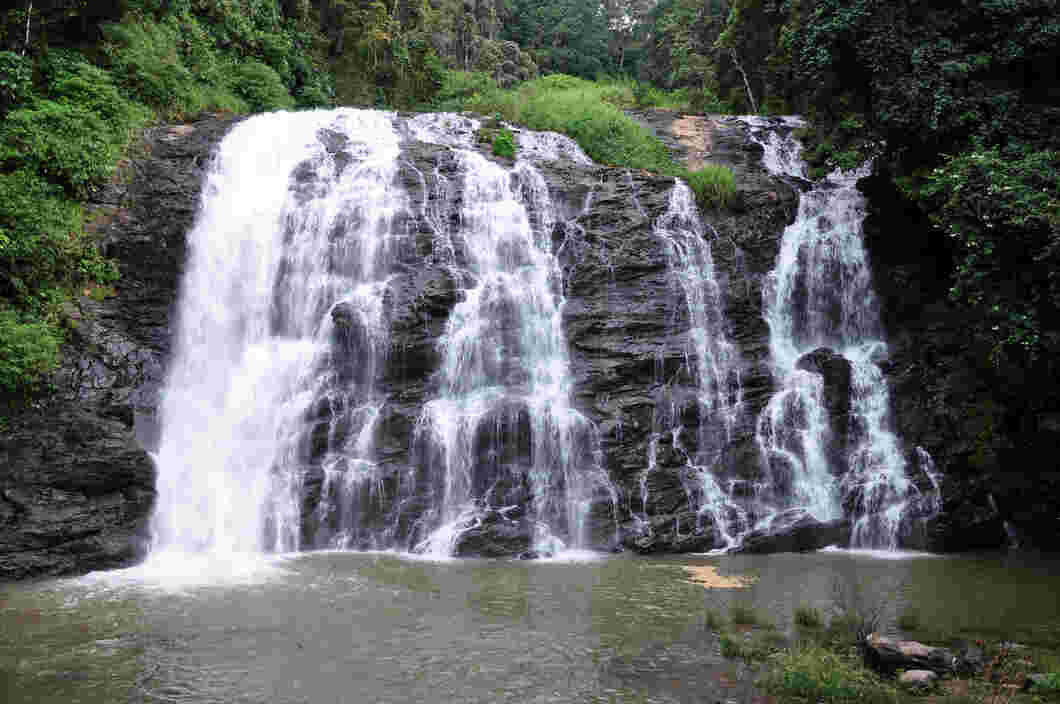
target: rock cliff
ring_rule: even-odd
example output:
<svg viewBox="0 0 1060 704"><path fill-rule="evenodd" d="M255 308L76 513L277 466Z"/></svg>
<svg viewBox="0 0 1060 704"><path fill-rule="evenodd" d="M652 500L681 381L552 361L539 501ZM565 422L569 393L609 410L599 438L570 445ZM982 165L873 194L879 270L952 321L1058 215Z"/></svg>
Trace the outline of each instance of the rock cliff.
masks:
<svg viewBox="0 0 1060 704"><path fill-rule="evenodd" d="M203 174L213 149L235 120L206 115L191 124L153 128L116 183L96 198L88 218L123 274L112 295L101 300L85 297L68 307L69 337L54 393L14 416L0 443L0 580L129 565L143 554L154 492L154 472L148 452L156 448L158 397L168 355L188 229L197 211ZM673 413L690 438L700 422L696 404L681 404L697 391L680 370L687 368L689 315L654 224L666 212L674 181L651 174L561 160L539 164L558 212L551 244L563 268L564 318L573 380L572 403L598 430L602 461L618 490L617 503L601 497L589 512L592 541L597 548L627 547L643 552L700 551L718 546L713 532L689 503L687 448L656 432L660 414ZM976 373L959 349L959 323L937 302L939 291L929 281L938 263L931 252L900 254L887 250L879 210L866 228L895 346L887 370L893 386L899 429L911 452L919 445L934 456L944 479L945 512L911 542L945 550L1002 545L1006 523L1020 531L1019 511L1049 514L1050 499L1018 509L1021 478L999 487L1000 450L971 425L999 423L998 409L974 394ZM438 186L457 183L457 164L449 147L407 141L403 146L398 178L411 199L407 242L384 302L390 342L377 382L387 397L375 444L384 479L380 496L392 496L400 478L423 472L424 458L413 437L424 404L438 388L439 338L460 292L450 268L431 263L438 220L459 217L460 188ZM760 470L754 423L775 389L769 366L768 329L762 314L763 276L773 268L783 228L794 219L799 185L771 177L761 164L762 150L736 121L710 120L695 124L696 159L729 165L736 173L739 192L734 209L704 213L729 337L738 350L742 397L718 461L726 473L752 481ZM319 547L332 519L318 510L325 484L320 458L334 438L333 408L315 407L306 461L301 531L304 548ZM518 554L528 547L520 516L497 513L464 536L459 553ZM482 439L482 461L515 468L530 451L525 416L515 407L491 424L493 437ZM424 496L411 496L398 507L365 494L357 520L411 538L426 507ZM785 517L791 533L778 540L755 534L748 550L809 549L851 530L843 521L816 527L802 514ZM358 350L366 343L354 317L338 306L332 313L337 354L348 356L340 373L358 374ZM820 349L799 363L843 385L851 373ZM296 188L313 189L312 163L294 174ZM320 134L330 154L342 159L343 141ZM1058 428L1045 413L1041 431L1055 444ZM840 402L829 409L839 425L845 412ZM883 267L894 265L905 279L885 276ZM993 458L986 474L977 463L985 454ZM497 488L517 498L520 487L504 487ZM948 371L938 378L939 358Z"/></svg>

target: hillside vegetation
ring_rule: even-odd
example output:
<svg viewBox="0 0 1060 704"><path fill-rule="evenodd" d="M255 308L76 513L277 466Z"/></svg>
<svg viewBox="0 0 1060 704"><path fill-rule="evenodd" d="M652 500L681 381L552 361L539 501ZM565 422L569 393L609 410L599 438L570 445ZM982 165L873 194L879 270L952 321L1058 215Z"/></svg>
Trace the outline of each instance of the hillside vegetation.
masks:
<svg viewBox="0 0 1060 704"><path fill-rule="evenodd" d="M83 234L81 204L108 179L139 127L208 110L243 112L340 104L413 109L468 109L538 129L557 130L573 136L595 160L688 177L704 203L724 204L732 186L724 172L687 174L622 110L653 105L683 110L806 114L814 126L803 135L815 177L874 158L876 187L887 183L898 206L917 212L929 228L894 234L930 240L946 257L945 283L951 304L969 313L972 337L997 367L1021 367L1045 379L1060 376L1060 182L1060 18L1058 0L984 0L926 5L908 0L606 0L598 5L564 0L77 0L24 0L0 16L0 391L23 393L38 384L54 361L62 333L57 310L71 290L104 293L118 274ZM1054 384L1030 393L1055 394Z"/></svg>

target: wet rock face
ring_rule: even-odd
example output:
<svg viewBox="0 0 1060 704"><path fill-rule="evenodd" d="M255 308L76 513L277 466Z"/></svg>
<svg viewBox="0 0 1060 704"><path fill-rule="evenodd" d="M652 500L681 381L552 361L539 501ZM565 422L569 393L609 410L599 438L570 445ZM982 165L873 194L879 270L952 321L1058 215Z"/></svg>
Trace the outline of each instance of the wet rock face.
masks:
<svg viewBox="0 0 1060 704"><path fill-rule="evenodd" d="M8 460L0 472L0 520L10 532L0 544L0 579L124 565L143 554L153 493L153 469L147 453L157 442L156 410L173 326L172 315L185 256L184 237L196 214L203 171L232 120L208 117L196 123L151 131L134 179L103 194L96 205L99 235L123 272L115 296L99 303L85 298L71 310L72 335L57 394L42 412L24 412L0 447ZM653 224L667 209L673 179L562 160L540 164L558 213L551 245L563 268L564 320L573 379L572 404L597 428L599 447L585 440L579 463L605 466L620 495L594 494L583 530L595 548L611 550L622 543L641 552L701 551L718 546L711 520L691 508L689 452L694 452L699 420L693 382L686 377L688 312ZM457 221L463 200L459 163L450 147L406 142L396 179L411 201L396 271L387 284L382 322L389 331L389 345L372 368L357 363L371 342L355 311L340 305L330 312L339 373L358 383L369 373L386 399L373 441L382 479L349 494L356 518L320 510L321 503L338 498L325 480L323 461L328 447L343 436L342 409L324 403L310 411L315 430L307 437L302 529L304 548L324 547L320 540L342 523L359 536L356 547L376 547L371 536L386 535L396 545L410 548L423 538L423 519L442 490L439 460L416 433L425 402L438 396L439 339L465 285L445 262L467 260L459 240L450 252L436 252L438 233ZM730 154L742 187L743 212L706 214L733 339L742 349L746 406L722 462L734 472L754 464L754 418L771 393L766 328L760 314L761 276L771 268L781 231L794 212L795 191L769 178L732 128L713 139L719 154ZM475 483L493 511L530 502L525 479L533 449L525 412L512 407L474 436ZM498 514L468 530L455 549L461 555L517 555L529 551L531 530L524 520ZM671 406L679 398L685 438L660 441L649 504L631 508L646 469L654 408ZM316 137L340 169L353 160L349 141L325 129ZM315 164L306 162L291 175L295 197L312 198L319 188ZM416 488L396 503L397 486ZM506 330L499 326L497 345L504 345ZM634 509L647 521L631 520Z"/></svg>
<svg viewBox="0 0 1060 704"><path fill-rule="evenodd" d="M127 179L98 195L90 223L123 273L113 296L101 301L82 299L68 309L70 336L54 395L14 415L0 442L0 580L126 565L144 554L155 476L147 451L156 447L158 394L170 348L174 306L185 257L185 236L197 211L203 171L232 120L216 117L148 132L146 148ZM617 496L594 494L584 530L593 547L650 553L712 550L725 545L711 515L700 511L703 487L693 463L707 418L689 370L689 313L654 224L666 211L673 181L652 174L562 161L539 164L557 211L550 242L562 268L563 320L572 379L571 405L592 422L599 445L579 447L586 464L600 463L616 486ZM438 459L417 432L425 403L439 395L440 337L466 283L445 260L467 261L460 241L441 254L437 234L456 224L463 200L459 163L449 147L406 142L396 178L410 200L397 266L387 284L382 315L390 340L371 369L358 362L370 341L356 311L339 305L330 312L339 372L355 382L372 373L384 403L373 439L381 480L354 492L356 547L378 547L370 536L382 535L407 550L425 538L423 524L443 487ZM976 396L976 369L955 366L938 378L929 372L965 353L955 334L935 336L938 325L952 332L953 320L942 309L909 333L894 327L890 373L899 434L935 454L943 479L944 513L906 542L933 549L995 547L1010 539L1006 524L1018 532L1053 507L1048 498L1022 506L1035 515L1020 522L1015 499L1032 493L1013 479L986 479L1011 448L973 440L1006 423L1003 411ZM762 152L736 123L707 119L700 124L698 157L733 168L739 190L736 209L703 213L728 328L726 334L738 351L743 399L712 467L728 489L751 492L762 472L754 422L776 389L769 365L769 332L762 314L762 280L774 266L781 233L795 215L798 187L772 178L761 165ZM455 546L460 555L515 556L529 552L533 530L524 516L503 510L531 502L525 477L534 450L525 410L511 406L474 435L475 487L488 504ZM319 510L329 497L322 460L330 443L347 431L331 422L345 410L323 403L311 410L302 505L303 548L326 547L322 539L349 517ZM805 515L783 515L744 542L748 552L800 551L848 541L849 522L821 523ZM822 375L835 441L841 444L850 402L851 366L832 350L818 349L800 360L799 368ZM325 131L317 138L338 166L354 161L344 136ZM305 163L291 177L296 196L310 198L318 187L313 163ZM931 400L941 388L956 408L975 411L960 417ZM1047 438L1060 434L1060 425L1042 417ZM655 427L680 428L680 432L652 438ZM920 302L904 302L901 311L925 311ZM497 326L497 345L513 331ZM397 503L398 486L415 487ZM899 294L883 288L889 305Z"/></svg>
<svg viewBox="0 0 1060 704"><path fill-rule="evenodd" d="M1060 427L1050 421L1052 409L1060 407L1060 384L1020 363L992 361L991 350L968 334L975 327L968 311L953 306L949 297L952 252L944 234L932 226L923 214L903 200L887 173L860 181L859 186L870 201L864 230L889 341L889 362L884 370L891 388L897 432L911 444L928 450L942 472L942 513L929 525L924 545L931 550L950 551L1013 547L1060 550L1060 469L1055 461L1043 462L1042 457L1055 457L1060 447ZM895 238L894 232L911 233Z"/></svg>
<svg viewBox="0 0 1060 704"><path fill-rule="evenodd" d="M471 556L492 558L524 555L528 556L532 540L532 526L522 515L515 511L492 510L477 519L460 534L455 547L455 554L464 557Z"/></svg>

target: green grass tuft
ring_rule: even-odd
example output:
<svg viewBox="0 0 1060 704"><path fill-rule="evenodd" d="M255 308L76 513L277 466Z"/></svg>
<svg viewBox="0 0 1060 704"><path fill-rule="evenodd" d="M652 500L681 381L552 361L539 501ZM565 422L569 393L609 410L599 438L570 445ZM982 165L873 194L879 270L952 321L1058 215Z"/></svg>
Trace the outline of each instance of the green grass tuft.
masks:
<svg viewBox="0 0 1060 704"><path fill-rule="evenodd" d="M799 648L782 653L777 657L776 666L763 678L763 684L768 692L782 701L817 703L859 702L859 704L893 704L901 699L895 687L853 659L815 645L805 645Z"/></svg>
<svg viewBox="0 0 1060 704"><path fill-rule="evenodd" d="M508 159L514 159L516 154L516 143L514 135L508 128L502 128L497 131L492 143L492 153L496 156Z"/></svg>
<svg viewBox="0 0 1060 704"><path fill-rule="evenodd" d="M806 606L799 606L794 613L794 621L797 626L804 628L820 628L823 623L822 615L818 609Z"/></svg>
<svg viewBox="0 0 1060 704"><path fill-rule="evenodd" d="M726 208L734 204L736 192L735 177L732 171L728 167L708 164L701 169L693 172L688 172L684 176L688 184L697 196L697 201L701 207Z"/></svg>
<svg viewBox="0 0 1060 704"><path fill-rule="evenodd" d="M740 625L755 625L760 623L759 616L753 607L735 604L730 607L730 618L733 624Z"/></svg>

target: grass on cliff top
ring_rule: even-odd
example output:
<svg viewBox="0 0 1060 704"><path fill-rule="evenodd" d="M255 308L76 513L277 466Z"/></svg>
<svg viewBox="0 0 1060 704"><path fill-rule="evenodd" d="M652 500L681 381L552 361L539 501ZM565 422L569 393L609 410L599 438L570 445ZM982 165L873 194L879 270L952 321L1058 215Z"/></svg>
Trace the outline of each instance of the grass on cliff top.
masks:
<svg viewBox="0 0 1060 704"><path fill-rule="evenodd" d="M634 82L613 80L591 81L559 73L525 82L514 89L501 89L486 75L451 71L440 94L439 110L470 111L499 118L535 130L560 132L574 139L596 163L644 170L684 179L694 191L702 207L726 207L731 205L736 188L733 172L725 166L708 165L699 171L690 172L674 160L665 145L648 130L623 111L623 107L634 107Z"/></svg>

